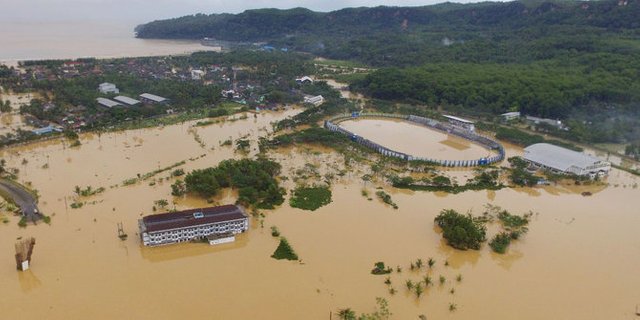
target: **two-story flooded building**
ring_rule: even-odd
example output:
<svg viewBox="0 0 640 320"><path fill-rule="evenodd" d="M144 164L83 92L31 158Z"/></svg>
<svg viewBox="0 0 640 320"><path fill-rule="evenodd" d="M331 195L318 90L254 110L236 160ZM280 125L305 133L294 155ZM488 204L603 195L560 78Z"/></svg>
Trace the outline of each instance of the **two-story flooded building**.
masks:
<svg viewBox="0 0 640 320"><path fill-rule="evenodd" d="M187 210L183 211L151 215L144 217L139 220L139 226L142 243L146 246L153 246L169 244L195 240L204 240L208 238L206 237L224 234L235 234L242 233L248 230L249 226L248 216L241 207L234 205L222 205L224 206L211 207Z"/></svg>

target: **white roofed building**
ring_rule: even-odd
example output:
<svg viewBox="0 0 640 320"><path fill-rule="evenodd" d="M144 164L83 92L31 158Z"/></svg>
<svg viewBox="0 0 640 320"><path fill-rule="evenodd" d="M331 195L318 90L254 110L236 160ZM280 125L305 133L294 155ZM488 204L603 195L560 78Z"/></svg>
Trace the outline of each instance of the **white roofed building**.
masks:
<svg viewBox="0 0 640 320"><path fill-rule="evenodd" d="M474 122L469 120L449 115L443 115L448 121L451 125L470 131L475 131L475 129Z"/></svg>
<svg viewBox="0 0 640 320"><path fill-rule="evenodd" d="M132 106L133 106L137 105L141 103L140 101L126 96L117 96L112 99L114 100L125 105Z"/></svg>
<svg viewBox="0 0 640 320"><path fill-rule="evenodd" d="M314 106L318 106L324 103L324 99L322 95L317 95L319 96L305 96L304 99L304 103L313 104Z"/></svg>
<svg viewBox="0 0 640 320"><path fill-rule="evenodd" d="M587 175L594 177L597 175L607 175L611 168L610 163L589 155L546 143L538 143L529 146L524 149L524 159L533 165L538 168L549 170L557 173L572 174L583 176Z"/></svg>
<svg viewBox="0 0 640 320"><path fill-rule="evenodd" d="M119 93L119 89L117 88L115 84L104 82L106 83L103 83L99 84L98 90L102 93L104 94L111 93L115 93L115 94Z"/></svg>
<svg viewBox="0 0 640 320"><path fill-rule="evenodd" d="M141 97L142 102L149 104L154 104L159 103L157 104L165 103L169 100L168 99L153 94L145 93L144 93L139 95L140 99Z"/></svg>
<svg viewBox="0 0 640 320"><path fill-rule="evenodd" d="M304 76L300 78L297 78L295 81L300 84L305 83L312 83L313 81L314 80L310 77L308 76Z"/></svg>
<svg viewBox="0 0 640 320"><path fill-rule="evenodd" d="M104 107L108 108L112 108L118 106L122 105L121 104L115 101L105 98L97 98L96 100L98 104Z"/></svg>

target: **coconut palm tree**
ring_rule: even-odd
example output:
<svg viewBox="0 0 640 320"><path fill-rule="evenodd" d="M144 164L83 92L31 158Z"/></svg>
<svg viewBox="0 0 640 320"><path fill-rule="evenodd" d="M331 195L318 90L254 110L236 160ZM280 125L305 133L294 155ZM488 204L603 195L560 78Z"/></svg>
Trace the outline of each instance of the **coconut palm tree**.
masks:
<svg viewBox="0 0 640 320"><path fill-rule="evenodd" d="M427 262L430 269L431 268L435 265L436 262L435 259L434 259L430 257Z"/></svg>
<svg viewBox="0 0 640 320"><path fill-rule="evenodd" d="M406 280L406 286L408 290L409 290L413 289L414 285L414 283L410 280Z"/></svg>
<svg viewBox="0 0 640 320"><path fill-rule="evenodd" d="M419 258L419 260L418 258L415 264L418 269L419 269L423 266L423 262L422 259Z"/></svg>
<svg viewBox="0 0 640 320"><path fill-rule="evenodd" d="M339 319L342 320L356 320L356 316L355 311L349 308L347 308L339 310L338 315Z"/></svg>
<svg viewBox="0 0 640 320"><path fill-rule="evenodd" d="M424 282L426 287L428 287L428 286L433 284L432 281L431 277L429 275L425 275L423 278Z"/></svg>
<svg viewBox="0 0 640 320"><path fill-rule="evenodd" d="M415 292L417 297L420 298L420 297L424 291L421 284L419 283L418 283L415 288Z"/></svg>

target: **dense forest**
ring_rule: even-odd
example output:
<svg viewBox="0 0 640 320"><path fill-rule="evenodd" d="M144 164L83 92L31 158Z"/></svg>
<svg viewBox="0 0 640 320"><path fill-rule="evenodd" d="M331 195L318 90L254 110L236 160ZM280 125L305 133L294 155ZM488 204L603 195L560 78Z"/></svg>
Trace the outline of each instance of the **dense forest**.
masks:
<svg viewBox="0 0 640 320"><path fill-rule="evenodd" d="M249 10L239 14L201 14L147 23L136 28L138 38L197 38L211 37L221 40L250 42L261 41L276 47L308 52L327 58L357 61L379 69L366 76L351 77L351 88L379 99L431 106L442 106L464 114L497 114L509 111L520 111L524 114L571 121L570 131L556 133L580 141L602 141L621 142L638 140L636 129L640 125L640 0L572 1L532 1L486 2L471 4L446 3L420 7L394 7L350 8L324 13L299 8L287 10L267 9Z"/></svg>

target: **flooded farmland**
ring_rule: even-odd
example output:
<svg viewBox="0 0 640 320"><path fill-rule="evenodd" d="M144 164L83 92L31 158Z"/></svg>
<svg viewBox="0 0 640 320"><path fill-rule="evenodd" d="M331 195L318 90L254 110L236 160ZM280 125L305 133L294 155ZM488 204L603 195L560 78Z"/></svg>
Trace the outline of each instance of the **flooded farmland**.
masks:
<svg viewBox="0 0 640 320"><path fill-rule="evenodd" d="M271 130L270 123L298 111L292 110L282 113L268 113L202 127L193 127L193 122L157 128L82 135L80 147L69 147L67 142L55 140L0 150L9 167L18 168L20 181L30 184L40 195L40 208L52 218L51 225L41 224L19 229L16 216L0 227L0 308L6 318L45 319L173 319L177 318L250 319L329 319L329 312L348 307L360 312L373 312L376 296L387 299L394 319L416 319L422 313L430 319L634 319L635 307L640 301L639 249L638 179L615 169L605 183L591 186L563 185L448 194L399 190L360 180L364 169L357 167L333 183L333 202L313 212L291 208L286 203L274 210L266 211L263 223L254 218L249 232L239 236L237 242L213 247L203 244L183 244L154 248L142 247L136 234L138 218L151 213L154 200L165 199L178 209L208 205L205 201L190 197L177 199L170 195L169 171L132 185L121 186L125 180L183 161L185 171L212 166L225 159L243 156L220 142L247 136L253 140L251 155L256 152L256 138ZM534 212L529 233L513 244L506 255L493 254L485 244L480 251L456 251L445 245L433 224L434 217L444 208L480 213L487 202L517 213ZM341 156L325 149L292 148L286 152L271 152L272 157L283 164L283 176L308 163L316 164L323 172L342 165ZM36 241L31 270L17 273L13 259L13 245L17 237L35 236ZM275 224L297 252L303 262L278 261L270 258L278 243L268 229ZM444 276L446 281L428 288L420 299L406 291L405 280L417 281L428 273L435 279ZM369 274L377 260L404 270L389 276L397 293L390 296L384 277ZM400 208L396 210L378 200L361 196L363 188L374 194L376 186L383 186ZM390 144L412 146L394 127L374 127L371 131L390 138ZM105 192L79 200L73 192L75 186L105 187ZM437 260L432 270L410 271L409 264L418 258ZM444 138L428 129L423 137L437 153ZM130 238L121 242L116 233L116 224L121 221ZM226 192L215 199L219 204L235 202L233 192ZM507 147L508 156L522 152L516 147ZM76 210L69 204L81 201L84 205ZM593 191L592 197L580 196L583 191ZM447 156L459 148L448 146ZM449 304L456 304L457 310L450 312ZM453 279L462 274L460 283Z"/></svg>

